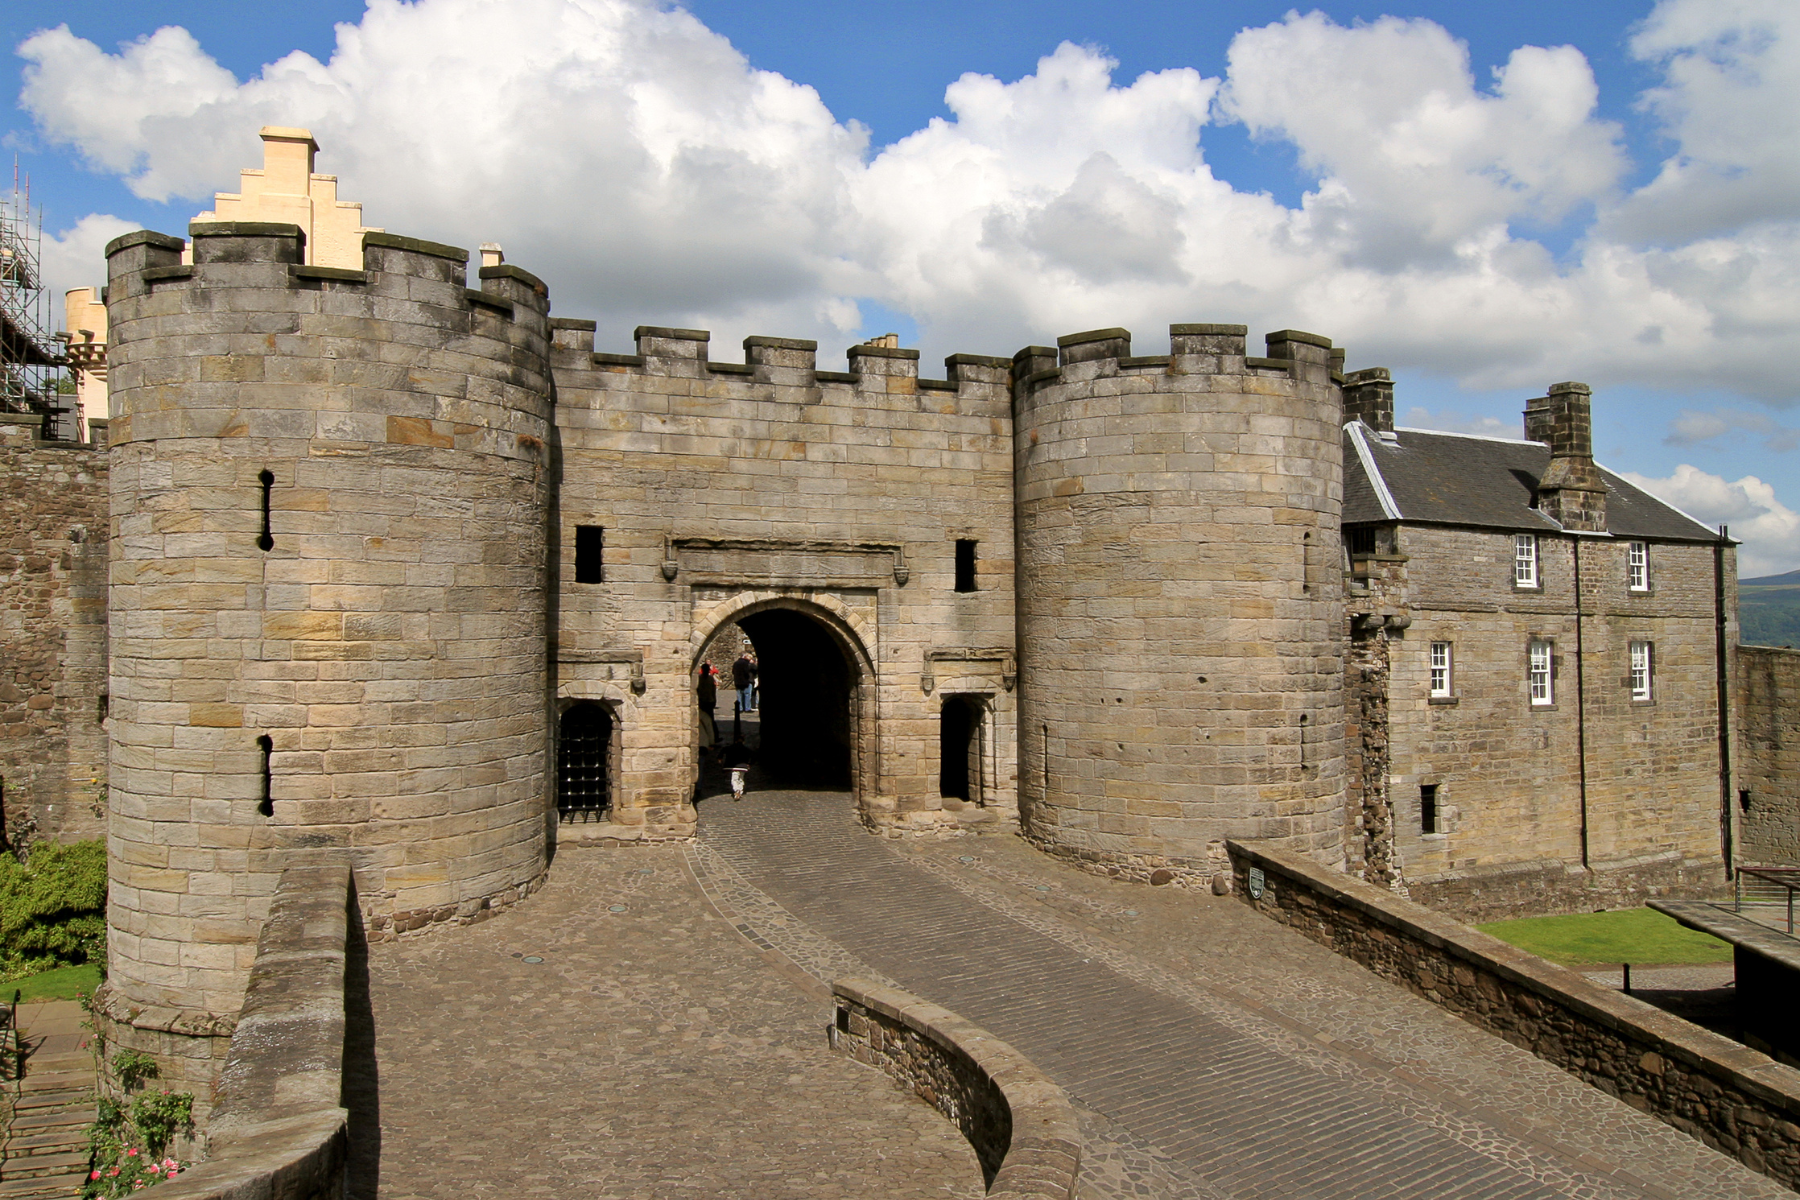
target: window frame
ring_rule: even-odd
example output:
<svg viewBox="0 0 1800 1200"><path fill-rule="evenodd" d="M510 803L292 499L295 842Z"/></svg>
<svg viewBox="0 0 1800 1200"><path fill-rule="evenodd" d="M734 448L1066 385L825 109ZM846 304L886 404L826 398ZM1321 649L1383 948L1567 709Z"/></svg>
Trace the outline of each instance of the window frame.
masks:
<svg viewBox="0 0 1800 1200"><path fill-rule="evenodd" d="M605 527L600 525L576 524L574 528L573 582L580 584L599 584L605 582Z"/></svg>
<svg viewBox="0 0 1800 1200"><path fill-rule="evenodd" d="M1419 832L1421 837L1443 837L1445 833L1439 783L1419 784Z"/></svg>
<svg viewBox="0 0 1800 1200"><path fill-rule="evenodd" d="M1513 557L1512 578L1514 588L1522 590L1542 590L1539 537L1534 533L1514 533L1513 538Z"/></svg>
<svg viewBox="0 0 1800 1200"><path fill-rule="evenodd" d="M1550 638L1529 638L1527 649L1527 687L1530 706L1536 708L1546 708L1555 706L1555 666L1554 643Z"/></svg>
<svg viewBox="0 0 1800 1200"><path fill-rule="evenodd" d="M1649 545L1647 541L1635 540L1628 542L1627 580L1628 591L1634 593L1646 593L1650 591L1649 554Z"/></svg>
<svg viewBox="0 0 1800 1200"><path fill-rule="evenodd" d="M971 594L979 591L979 538L955 538L954 542L953 573L953 591L959 594Z"/></svg>
<svg viewBox="0 0 1800 1200"><path fill-rule="evenodd" d="M1654 643L1648 639L1633 639L1628 642L1629 663L1627 680L1632 703L1653 703L1655 690L1655 664Z"/></svg>
<svg viewBox="0 0 1800 1200"><path fill-rule="evenodd" d="M1433 641L1429 643L1428 662L1428 697L1435 699L1451 698L1454 694L1454 650L1451 641Z"/></svg>

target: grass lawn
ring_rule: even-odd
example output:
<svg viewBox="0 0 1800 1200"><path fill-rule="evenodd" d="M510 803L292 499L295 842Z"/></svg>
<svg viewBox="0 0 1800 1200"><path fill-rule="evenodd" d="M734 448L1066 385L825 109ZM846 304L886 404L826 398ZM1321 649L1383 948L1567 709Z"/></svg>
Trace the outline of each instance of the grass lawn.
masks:
<svg viewBox="0 0 1800 1200"><path fill-rule="evenodd" d="M1618 963L1695 963L1731 961L1732 949L1728 943L1681 925L1667 915L1645 908L1500 921L1476 926L1480 930L1545 959L1565 964Z"/></svg>
<svg viewBox="0 0 1800 1200"><path fill-rule="evenodd" d="M10 1002L14 991L20 992L20 1003L45 1000L74 999L78 991L92 994L101 981L99 964L91 963L85 965L60 967L38 974L0 984L0 1001Z"/></svg>

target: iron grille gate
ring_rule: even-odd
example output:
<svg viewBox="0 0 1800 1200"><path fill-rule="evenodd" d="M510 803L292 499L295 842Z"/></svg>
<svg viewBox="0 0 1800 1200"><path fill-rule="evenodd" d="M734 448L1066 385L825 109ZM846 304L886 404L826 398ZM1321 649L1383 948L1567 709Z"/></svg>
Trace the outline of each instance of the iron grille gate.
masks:
<svg viewBox="0 0 1800 1200"><path fill-rule="evenodd" d="M557 803L559 818L564 821L595 821L611 805L609 764L613 721L606 709L599 704L581 703L566 710L561 718L559 730Z"/></svg>

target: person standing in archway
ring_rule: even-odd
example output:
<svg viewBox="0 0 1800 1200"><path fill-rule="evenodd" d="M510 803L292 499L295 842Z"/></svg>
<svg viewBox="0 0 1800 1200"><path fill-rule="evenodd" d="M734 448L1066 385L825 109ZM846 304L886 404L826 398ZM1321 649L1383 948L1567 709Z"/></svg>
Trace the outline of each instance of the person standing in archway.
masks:
<svg viewBox="0 0 1800 1200"><path fill-rule="evenodd" d="M696 687L701 729L701 746L706 749L716 744L717 738L715 713L717 694L717 683L711 664L703 662L700 671L700 677Z"/></svg>
<svg viewBox="0 0 1800 1200"><path fill-rule="evenodd" d="M750 671L751 709L758 708L760 701L760 678L759 661L756 652L752 649L747 654Z"/></svg>
<svg viewBox="0 0 1800 1200"><path fill-rule="evenodd" d="M754 709L753 683L755 676L755 669L747 653L741 653L732 666L732 683L738 694L738 712L748 712Z"/></svg>

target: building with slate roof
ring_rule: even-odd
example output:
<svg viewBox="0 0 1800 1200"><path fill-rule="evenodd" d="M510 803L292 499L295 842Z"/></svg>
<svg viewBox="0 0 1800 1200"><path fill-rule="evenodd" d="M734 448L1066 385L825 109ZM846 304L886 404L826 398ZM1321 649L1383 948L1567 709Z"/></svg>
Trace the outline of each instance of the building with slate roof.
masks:
<svg viewBox="0 0 1800 1200"><path fill-rule="evenodd" d="M1645 893L1691 889L1718 876L1731 796L1728 630L1736 627L1732 541L1592 461L1587 387L1563 383L1528 405L1521 441L1393 427L1391 383L1374 378L1347 380L1343 528L1349 572L1346 703L1351 713L1350 812L1370 875L1407 886L1414 895L1470 916L1624 903Z"/></svg>

